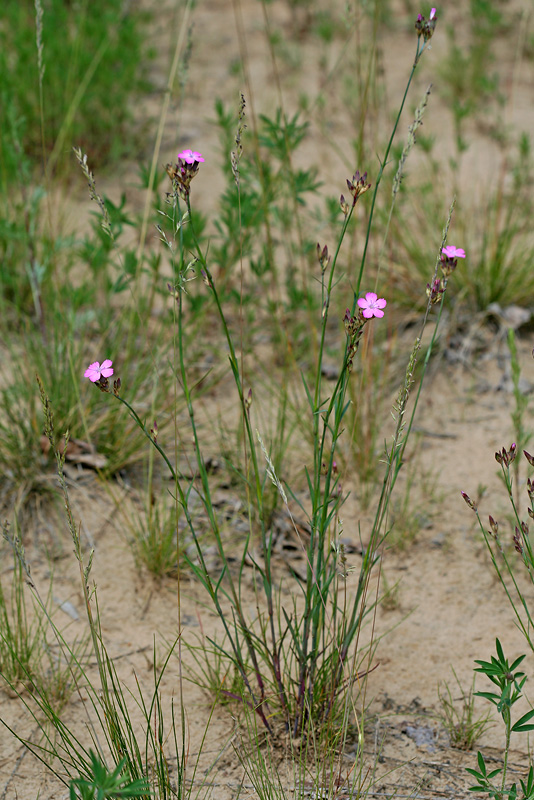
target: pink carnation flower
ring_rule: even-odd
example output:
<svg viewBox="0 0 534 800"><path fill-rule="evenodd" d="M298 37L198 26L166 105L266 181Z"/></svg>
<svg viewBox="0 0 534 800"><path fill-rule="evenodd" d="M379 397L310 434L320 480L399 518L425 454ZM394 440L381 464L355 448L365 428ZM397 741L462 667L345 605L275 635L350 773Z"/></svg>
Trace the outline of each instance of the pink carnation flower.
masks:
<svg viewBox="0 0 534 800"><path fill-rule="evenodd" d="M372 292L367 292L365 298L360 298L357 302L357 304L362 311L364 317L369 319L375 316L380 318L384 316L384 312L383 310L387 304L386 300L382 298L378 298L376 293Z"/></svg>
<svg viewBox="0 0 534 800"><path fill-rule="evenodd" d="M98 361L92 363L84 373L84 377L88 378L90 381L95 382L99 381L101 377L108 378L113 375L114 371L112 368L112 360L106 359L100 365Z"/></svg>
<svg viewBox="0 0 534 800"><path fill-rule="evenodd" d="M182 152L178 154L178 158L184 161L189 164L204 162L205 160L200 152L193 151L189 149Z"/></svg>
<svg viewBox="0 0 534 800"><path fill-rule="evenodd" d="M465 258L466 256L464 249L458 248L451 245L443 248L442 253L448 258Z"/></svg>
<svg viewBox="0 0 534 800"><path fill-rule="evenodd" d="M432 8L429 16L429 20L433 20L433 19L435 16L436 12L436 8Z"/></svg>

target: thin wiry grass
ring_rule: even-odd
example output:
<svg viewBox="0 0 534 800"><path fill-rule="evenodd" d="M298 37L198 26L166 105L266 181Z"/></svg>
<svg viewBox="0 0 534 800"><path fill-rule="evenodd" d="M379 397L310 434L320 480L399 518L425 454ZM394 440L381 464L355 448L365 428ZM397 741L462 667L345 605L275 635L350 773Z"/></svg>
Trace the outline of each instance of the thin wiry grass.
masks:
<svg viewBox="0 0 534 800"><path fill-rule="evenodd" d="M87 718L91 747L86 745L72 727L65 724L38 683L30 700L17 691L18 698L36 724L41 734L41 742L37 744L21 736L2 719L3 724L66 785L74 781L92 782L95 777L94 750L102 755L105 770L110 757L114 769L119 769L125 781L149 787L149 793L159 798L187 797L194 793L192 787L184 783L187 759L185 716L182 704L179 722L175 717L174 706L171 702L171 720L164 712L161 693L163 676L178 640L171 647L160 669L156 668L157 659L154 651L153 691L147 700L140 689L135 695L124 689L103 641L97 595L90 582L94 551L86 559L72 512L64 471L64 455L54 447L54 425L50 403L43 386L39 383L44 412L46 434L55 453L59 481L64 500L67 521L79 569L93 655L97 662L98 680L91 678L86 667L55 626L31 578L30 568L19 538L11 539L22 569L35 594L35 600L55 637L62 653L67 654L76 691L80 693L82 684L96 721ZM175 748L176 768L171 770L167 755L167 725ZM140 730L134 722L129 707L129 697L134 700L142 715L143 723ZM194 779L196 769L194 765L190 777Z"/></svg>
<svg viewBox="0 0 534 800"><path fill-rule="evenodd" d="M462 750L472 750L478 740L492 724L490 711L476 715L475 710L475 679L467 690L463 688L453 667L454 682L452 688L446 681L438 687L439 708L438 717L448 734L452 746Z"/></svg>
<svg viewBox="0 0 534 800"><path fill-rule="evenodd" d="M68 702L80 675L78 665L84 663L88 643L86 638L70 643L67 659L55 641L50 641L50 632L48 621L51 617L53 600L51 579L43 607L33 598L30 606L27 599L26 575L14 549L13 552L13 567L8 587L4 580L0 580L0 674L4 688L9 687L10 693L36 693L45 698L57 714ZM6 522L3 531L4 538L9 542L12 537ZM15 530L19 529L15 522Z"/></svg>

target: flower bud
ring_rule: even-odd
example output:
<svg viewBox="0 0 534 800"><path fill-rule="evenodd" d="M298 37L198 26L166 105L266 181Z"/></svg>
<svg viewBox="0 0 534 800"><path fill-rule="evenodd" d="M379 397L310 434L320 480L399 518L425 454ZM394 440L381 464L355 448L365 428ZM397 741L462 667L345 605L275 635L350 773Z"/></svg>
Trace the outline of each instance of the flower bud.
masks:
<svg viewBox="0 0 534 800"><path fill-rule="evenodd" d="M469 507L475 512L477 512L477 507L475 503L471 499L464 491L461 491L461 494L464 500Z"/></svg>
<svg viewBox="0 0 534 800"><path fill-rule="evenodd" d="M524 551L520 532L517 526L515 528L514 538L513 536L514 546L515 550L522 556Z"/></svg>
<svg viewBox="0 0 534 800"><path fill-rule="evenodd" d="M317 247L317 255L321 268L322 273L325 272L331 260L328 251L328 247L325 245L322 250L318 242Z"/></svg>

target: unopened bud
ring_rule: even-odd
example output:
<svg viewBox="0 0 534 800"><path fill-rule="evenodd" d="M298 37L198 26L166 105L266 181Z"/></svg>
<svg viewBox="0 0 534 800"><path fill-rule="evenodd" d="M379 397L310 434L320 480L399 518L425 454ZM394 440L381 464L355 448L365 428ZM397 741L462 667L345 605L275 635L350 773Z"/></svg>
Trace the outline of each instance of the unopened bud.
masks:
<svg viewBox="0 0 534 800"><path fill-rule="evenodd" d="M328 252L328 248L326 245L321 249L319 242L317 245L317 255L319 262L321 266L321 270L324 274L328 266L330 261L330 257Z"/></svg>
<svg viewBox="0 0 534 800"><path fill-rule="evenodd" d="M343 213L346 217L348 215L350 208L349 204L346 201L343 194L341 194L340 199L340 206Z"/></svg>
<svg viewBox="0 0 534 800"><path fill-rule="evenodd" d="M498 524L494 518L490 515L489 516L489 521L492 533L496 536L498 532Z"/></svg>
<svg viewBox="0 0 534 800"><path fill-rule="evenodd" d="M252 403L252 389L250 388L247 395L244 400L244 402L245 410L248 412Z"/></svg>
<svg viewBox="0 0 534 800"><path fill-rule="evenodd" d="M122 379L118 378L114 381L113 387L114 393L115 396L119 396L119 392L121 387L121 380Z"/></svg>
<svg viewBox="0 0 534 800"><path fill-rule="evenodd" d="M517 526L515 528L515 533L513 538L515 550L520 554L522 555L524 551L521 539L521 534Z"/></svg>
<svg viewBox="0 0 534 800"><path fill-rule="evenodd" d="M169 292L173 297L177 302L179 299L179 291L173 286L169 283L167 283L167 288Z"/></svg>
<svg viewBox="0 0 534 800"><path fill-rule="evenodd" d="M477 507L475 503L471 499L463 490L461 494L464 500L469 507L475 512L477 512Z"/></svg>
<svg viewBox="0 0 534 800"><path fill-rule="evenodd" d="M501 451L495 454L495 458L499 464L503 465L507 468L513 462L516 456L517 452L517 446L513 442L508 451L503 447Z"/></svg>
<svg viewBox="0 0 534 800"><path fill-rule="evenodd" d="M533 456L526 451L524 449L523 453L529 464L534 467L534 456Z"/></svg>

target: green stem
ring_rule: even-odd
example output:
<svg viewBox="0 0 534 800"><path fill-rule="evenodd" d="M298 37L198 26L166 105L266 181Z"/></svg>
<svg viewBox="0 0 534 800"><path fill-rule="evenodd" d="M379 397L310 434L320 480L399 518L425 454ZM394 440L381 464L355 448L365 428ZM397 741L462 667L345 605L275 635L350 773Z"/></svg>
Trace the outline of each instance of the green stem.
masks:
<svg viewBox="0 0 534 800"><path fill-rule="evenodd" d="M354 295L352 312L354 315L364 269L367 253L376 200L379 186L385 169L388 163L388 158L401 116L416 67L425 48L425 44L421 47L420 39L418 38L415 58L404 93L389 141L385 151L375 183L368 223L364 248Z"/></svg>
<svg viewBox="0 0 534 800"><path fill-rule="evenodd" d="M505 724L505 748L502 774L501 789L501 798L504 800L506 783L507 767L510 747L511 733L511 711L509 707L505 706L502 711L503 720Z"/></svg>

